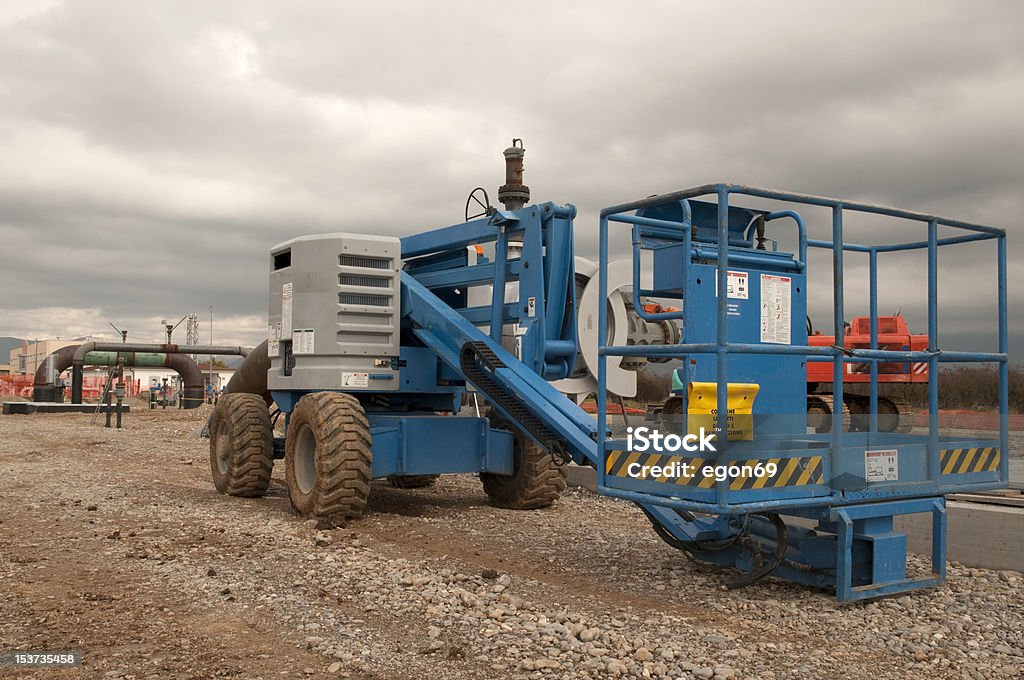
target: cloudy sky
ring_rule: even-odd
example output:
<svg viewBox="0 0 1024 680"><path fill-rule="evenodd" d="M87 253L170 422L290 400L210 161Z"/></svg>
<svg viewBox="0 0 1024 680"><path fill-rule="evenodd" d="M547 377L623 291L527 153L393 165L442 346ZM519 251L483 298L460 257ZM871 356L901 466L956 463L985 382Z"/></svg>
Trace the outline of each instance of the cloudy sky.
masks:
<svg viewBox="0 0 1024 680"><path fill-rule="evenodd" d="M406 2L44 2L6 0L0 7L0 288L0 335L32 338L108 332L112 320L138 341L161 340L160 320L199 312L206 342L212 304L216 342L255 344L265 328L267 250L298 234L343 231L404 235L461 221L466 193L479 184L494 191L503 179L501 151L516 136L527 142L527 180L534 198L578 205L577 249L584 256L595 251L596 210L626 200L720 180L879 202L1008 228L1011 263L1024 256L1024 40L1024 4L1003 2L717 3L517 2L493 10L488 3ZM943 348L995 350L995 247L990 242L944 253L940 283ZM925 331L925 260L920 256L882 256L882 312L903 311L918 330ZM919 224L851 220L846 233L862 243L925 238ZM812 258L811 312L822 327L830 320L831 276L828 258ZM851 254L847 263L847 317L866 312L866 261ZM1010 264L1012 358L1024 361L1024 335L1018 301L1023 267ZM828 215L807 210L812 238L829 235Z"/></svg>

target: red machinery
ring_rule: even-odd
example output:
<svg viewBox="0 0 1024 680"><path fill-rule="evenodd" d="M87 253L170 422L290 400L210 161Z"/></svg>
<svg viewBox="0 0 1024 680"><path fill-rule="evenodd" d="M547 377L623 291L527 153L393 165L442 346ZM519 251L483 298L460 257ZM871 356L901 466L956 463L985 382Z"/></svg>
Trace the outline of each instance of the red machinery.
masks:
<svg viewBox="0 0 1024 680"><path fill-rule="evenodd" d="M808 362L807 367L809 424L821 432L830 430L833 408L832 398L833 368L831 362ZM924 334L911 334L903 316L896 316L878 317L878 349L901 351L925 351L928 346L928 337ZM900 398L879 393L878 402L878 429L885 432L909 432L913 425L913 410L908 402ZM878 385L928 383L928 362L879 363ZM852 394L844 390L843 419L845 429L866 429L870 398L865 394ZM870 349L870 317L858 317L853 320L844 336L844 346L853 349ZM844 384L870 384L870 363L847 363ZM813 346L831 346L835 344L835 336L816 333L810 335L809 344Z"/></svg>

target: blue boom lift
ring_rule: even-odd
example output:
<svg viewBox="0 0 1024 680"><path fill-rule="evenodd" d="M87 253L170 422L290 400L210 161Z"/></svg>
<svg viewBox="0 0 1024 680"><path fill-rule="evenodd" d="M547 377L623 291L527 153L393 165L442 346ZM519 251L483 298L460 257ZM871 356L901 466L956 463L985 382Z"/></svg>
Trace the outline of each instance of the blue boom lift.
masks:
<svg viewBox="0 0 1024 680"><path fill-rule="evenodd" d="M254 497L266 493L274 458L284 457L291 504L301 515L354 518L363 512L372 479L387 478L400 487L422 486L444 473L478 473L492 504L519 509L545 507L563 490L565 462L596 467L599 493L633 502L646 513L659 537L695 559L737 568L739 586L769 574L809 585L834 588L839 601L871 598L941 584L945 574L945 493L1002 488L1008 479L1006 269L1005 232L1001 229L869 204L727 184L712 184L605 208L600 214L600 275L603 288L608 265L610 225L632 230L635 310L646 320L681 325L678 344L610 346L608 310L600 304L595 332L600 342L596 420L549 384L570 374L577 352L572 205L532 204L522 178L522 144L506 149L507 183L498 191L503 210L491 207L459 224L398 239L364 234L329 234L296 238L271 250L269 338L238 373L259 378L251 385L229 385L211 420L211 468L218 491ZM878 432L878 364L894 362L927 362L934 377L940 362L990 362L998 364L1001 423L998 440L940 436L937 422L938 380L929 381L930 425L925 434ZM938 248L991 239L997 241L998 353L959 352L938 349ZM672 381L684 404L669 436L653 441L607 427L606 362L629 356L676 360ZM925 352L877 348L877 255L906 249L927 251L929 346ZM806 363L830 361L834 374L834 403L841 403L846 364L870 364L870 414L867 432L807 432ZM869 255L872 349L843 349L843 264L847 252ZM836 346L809 347L805 321L808 284L807 248L831 250ZM919 223L926 238L897 245L856 246L844 235L844 216L855 211ZM906 568L906 536L894 528L894 516L930 512L933 530L931 574L910 578ZM831 240L808 240L800 206L820 206L832 211ZM797 229L796 253L766 249L766 225L783 220ZM699 434L698 424L716 435L711 448L694 452L678 449L683 434ZM285 441L275 440L267 405L271 399L286 416ZM470 389L491 404L486 418L461 408ZM674 299L680 311L650 313L641 298ZM734 204L743 196L774 200L780 208L767 211ZM940 226L960 233L940 238Z"/></svg>

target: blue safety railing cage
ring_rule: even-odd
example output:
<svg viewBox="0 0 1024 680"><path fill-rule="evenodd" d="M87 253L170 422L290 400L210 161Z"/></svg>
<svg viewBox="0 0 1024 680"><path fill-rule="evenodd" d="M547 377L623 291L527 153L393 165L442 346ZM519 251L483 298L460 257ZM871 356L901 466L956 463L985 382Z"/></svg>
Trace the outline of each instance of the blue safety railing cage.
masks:
<svg viewBox="0 0 1024 680"><path fill-rule="evenodd" d="M1008 351L1005 231L994 227L866 203L724 183L711 184L608 207L600 212L600 299L607 299L607 275L609 251L609 222L630 225L633 231L634 282L633 289L637 312L647 320L681 319L684 331L679 345L609 346L607 306L599 304L599 353L597 407L598 423L607 423L607 357L639 356L683 359L691 355L716 355L717 425L720 440L727 430L729 355L801 355L812 361L833 362L833 403L842 404L845 363L868 363L871 371L869 433L844 433L837 424L816 451L826 456L826 480L835 469L844 445L871 437L884 444L887 434L878 432L878 364L890 362L927 362L931 378L928 382L929 426L925 442L926 462L921 479L885 493L849 493L826 485L809 494L775 493L752 497L749 492L731 493L729 480L716 482L712 491L697 496L682 489L666 495L663 487L646 491L610 485L607 473L608 454L620 446L603 426L598 428L598 484L600 492L638 502L689 510L734 514L773 509L799 514L805 507L846 505L873 500L937 496L954 491L1002 488L1008 478ZM717 341L691 343L688 332L691 326L687 268L698 257L716 261L717 291L727 290L729 266L756 263L757 253L730 253L730 246L751 236L730 228L730 198L733 194L832 209L832 241L808 239L802 216L791 208L764 213L765 221L789 217L795 222L799 237L798 252L790 265L794 272L805 273L808 247L832 250L835 347L728 342L728 295L717 297ZM942 479L942 446L955 446L958 439L940 440L938 422L938 364L942 362L981 362L998 364L1000 425L998 445L1001 452L997 473ZM939 350L938 346L938 247L995 239L997 245L998 353ZM878 349L877 263L879 253L927 249L928 321L929 346L926 351L895 351ZM682 311L648 314L638 302L643 295L671 297L663 291L641 289L640 252L646 238L670 238L682 242L683 290L674 296L684 299ZM871 349L844 349L844 254L848 251L868 254ZM927 225L927 239L887 245L862 245L844 242L843 221L846 212L882 215ZM693 232L691 199L709 196L717 200L717 238L710 242L706 228L698 239ZM644 210L676 203L678 219L659 219L643 216ZM969 233L947 238L938 238L940 225ZM727 445L717 452L722 463L734 457ZM995 445L988 441L961 445Z"/></svg>

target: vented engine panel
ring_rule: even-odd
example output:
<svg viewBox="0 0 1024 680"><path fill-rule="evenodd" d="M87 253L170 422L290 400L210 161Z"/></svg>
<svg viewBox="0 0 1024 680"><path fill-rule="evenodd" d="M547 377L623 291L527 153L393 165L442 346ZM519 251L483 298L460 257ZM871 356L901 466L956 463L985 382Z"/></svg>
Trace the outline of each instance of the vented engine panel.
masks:
<svg viewBox="0 0 1024 680"><path fill-rule="evenodd" d="M272 390L303 390L386 391L399 389L398 369L392 365L399 353L401 247L398 238L358 234L335 233L300 237L276 246L271 252L268 352L272 361L267 386Z"/></svg>

